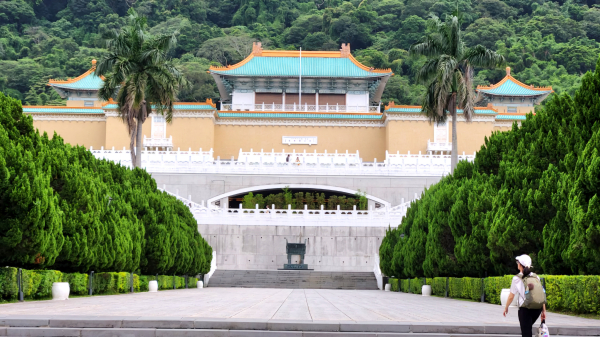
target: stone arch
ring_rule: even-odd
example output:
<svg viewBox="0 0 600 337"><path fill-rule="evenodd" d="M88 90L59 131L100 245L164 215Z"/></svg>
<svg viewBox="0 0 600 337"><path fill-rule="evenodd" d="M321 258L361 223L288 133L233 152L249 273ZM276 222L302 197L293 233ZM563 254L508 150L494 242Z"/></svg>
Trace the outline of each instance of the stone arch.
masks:
<svg viewBox="0 0 600 337"><path fill-rule="evenodd" d="M224 193L209 199L208 200L207 205L212 205L219 200L240 194L252 192L258 192L264 190L282 189L286 187L290 188L323 190L352 194L356 194L358 191L352 189L334 186L327 185L305 184L271 184L269 185L264 185L248 187L234 190ZM366 198L371 202L380 204L387 208L391 207L391 204L387 201L369 194L365 194Z"/></svg>

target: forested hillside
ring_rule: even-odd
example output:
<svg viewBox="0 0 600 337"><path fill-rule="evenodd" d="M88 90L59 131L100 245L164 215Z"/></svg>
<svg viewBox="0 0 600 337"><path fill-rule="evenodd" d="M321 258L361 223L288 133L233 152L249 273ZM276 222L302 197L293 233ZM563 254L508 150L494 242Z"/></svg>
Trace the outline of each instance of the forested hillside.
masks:
<svg viewBox="0 0 600 337"><path fill-rule="evenodd" d="M479 44L495 49L505 56L514 76L525 83L541 86L553 86L556 92L574 93L584 72L594 69L599 50L600 34L600 0L351 0L37 0L0 0L0 91L22 100L24 104L63 104L59 96L45 85L49 78L74 77L89 69L92 58L100 58L104 52L102 36L107 31L124 25L126 12L130 6L147 17L154 33L180 31L178 47L173 57L177 58L193 86L179 94L181 101L197 101L218 97L216 86L206 71L210 64L231 64L240 61L250 52L252 41L260 40L267 49L337 50L341 43L350 43L354 54L362 63L379 68L391 67L396 74L389 82L383 97L384 104L390 100L403 104L418 104L423 87L414 83L414 74L422 60L408 58L407 49L423 35L429 15L443 16L458 8L463 15L465 39L470 45ZM478 71L475 85L493 83L504 77L504 69Z"/></svg>

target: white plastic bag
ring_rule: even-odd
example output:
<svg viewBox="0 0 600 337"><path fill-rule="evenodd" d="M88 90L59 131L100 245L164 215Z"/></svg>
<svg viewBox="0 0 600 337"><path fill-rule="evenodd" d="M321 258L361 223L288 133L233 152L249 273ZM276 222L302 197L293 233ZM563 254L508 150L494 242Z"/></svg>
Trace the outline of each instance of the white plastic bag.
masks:
<svg viewBox="0 0 600 337"><path fill-rule="evenodd" d="M537 337L550 337L548 328L546 324L545 325L545 320L542 320L540 327L538 328L538 332L536 336Z"/></svg>

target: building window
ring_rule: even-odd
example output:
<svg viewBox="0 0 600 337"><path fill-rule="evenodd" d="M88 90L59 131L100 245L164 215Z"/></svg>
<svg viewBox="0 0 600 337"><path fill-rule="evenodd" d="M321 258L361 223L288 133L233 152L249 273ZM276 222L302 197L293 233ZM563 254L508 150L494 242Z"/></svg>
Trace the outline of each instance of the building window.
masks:
<svg viewBox="0 0 600 337"><path fill-rule="evenodd" d="M517 107L508 107L507 110L508 113L517 113Z"/></svg>
<svg viewBox="0 0 600 337"><path fill-rule="evenodd" d="M151 138L166 138L166 121L164 117L165 116L156 115L152 117L151 134Z"/></svg>
<svg viewBox="0 0 600 337"><path fill-rule="evenodd" d="M94 101L86 100L84 102L84 107L94 107Z"/></svg>

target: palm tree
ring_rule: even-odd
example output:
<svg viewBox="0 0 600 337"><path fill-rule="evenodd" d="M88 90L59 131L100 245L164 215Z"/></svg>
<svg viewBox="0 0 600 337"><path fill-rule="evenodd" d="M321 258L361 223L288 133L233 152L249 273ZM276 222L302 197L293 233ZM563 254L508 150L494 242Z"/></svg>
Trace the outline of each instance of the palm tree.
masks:
<svg viewBox="0 0 600 337"><path fill-rule="evenodd" d="M131 158L133 167L141 167L142 131L142 126L146 119L153 111L166 117L167 122L171 122L173 114L173 104L179 89L188 84L181 72L172 62L168 55L169 50L174 47L177 41L176 34L151 36L147 31L147 25L146 18L138 16L134 9L130 8L128 12L129 16L129 24L120 30L109 33L106 40L108 53L98 64L95 71L96 75L105 77L103 86L99 91L99 97L106 101L115 98L118 105L119 115L127 126L130 136L130 146Z"/></svg>
<svg viewBox="0 0 600 337"><path fill-rule="evenodd" d="M458 161L457 132L456 126L457 108L463 109L463 115L467 122L471 121L475 103L475 94L473 88L473 67L480 67L493 68L502 65L505 61L503 56L480 45L470 48L465 45L461 35L460 20L458 16L452 14L444 23L437 16L432 16L428 23L429 32L422 41L411 46L410 55L424 56L428 59L417 73L417 81L426 85L427 89L422 105L422 113L426 115L431 122L444 123L450 114L452 121L452 140L451 169L453 173Z"/></svg>

